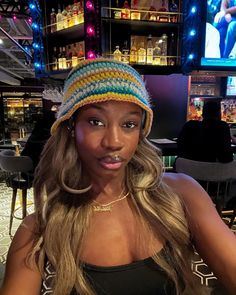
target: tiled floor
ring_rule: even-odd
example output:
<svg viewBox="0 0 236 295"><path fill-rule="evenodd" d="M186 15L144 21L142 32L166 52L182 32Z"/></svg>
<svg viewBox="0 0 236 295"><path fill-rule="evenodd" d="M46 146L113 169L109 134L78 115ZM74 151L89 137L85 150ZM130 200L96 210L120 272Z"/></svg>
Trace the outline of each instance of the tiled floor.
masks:
<svg viewBox="0 0 236 295"><path fill-rule="evenodd" d="M11 239L8 233L9 229L10 207L12 194L12 189L7 187L6 186L3 182L0 182L0 286L2 280L5 267L6 258L9 246L11 242ZM30 189L27 194L28 196L28 202L27 210L29 213L34 211L33 210L33 204L32 206L33 194L32 189ZM15 216L19 218L20 218L22 213L20 205L20 192L17 198L17 199ZM19 219L14 218L13 223L12 229L12 233L13 235L21 222L21 220Z"/></svg>
<svg viewBox="0 0 236 295"><path fill-rule="evenodd" d="M7 187L3 182L0 182L0 286L3 277L8 249L10 244L11 240L8 233L9 225L10 208L12 192L12 189ZM192 269L196 276L198 277L202 284L208 285L214 287L212 295L226 295L226 293L219 287L216 279L213 273L209 270L207 266L201 258L196 254L195 260L192 265ZM29 213L33 212L33 192L31 188L28 192L28 203L27 210ZM15 218L13 222L12 234L14 234L21 221L21 220ZM18 196L16 208L20 208L16 212L16 217L21 217L20 200L20 196Z"/></svg>

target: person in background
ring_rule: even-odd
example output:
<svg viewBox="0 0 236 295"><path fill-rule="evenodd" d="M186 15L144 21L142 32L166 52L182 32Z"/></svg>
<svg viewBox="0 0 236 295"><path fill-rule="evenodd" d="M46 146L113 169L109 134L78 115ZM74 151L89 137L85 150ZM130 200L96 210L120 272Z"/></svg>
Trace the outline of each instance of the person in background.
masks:
<svg viewBox="0 0 236 295"><path fill-rule="evenodd" d="M221 5L220 11L215 15L214 21L214 25L218 30L220 34L220 47L221 57L226 58L228 58L235 44L236 38L236 0L222 0Z"/></svg>
<svg viewBox="0 0 236 295"><path fill-rule="evenodd" d="M33 160L34 171L39 161L41 153L46 142L50 136L50 129L55 120L55 112L53 112L48 110L44 110L43 115L43 117L36 122L34 127L21 153L21 155L25 156L29 156Z"/></svg>
<svg viewBox="0 0 236 295"><path fill-rule="evenodd" d="M177 139L178 155L180 157L198 161L211 162L220 162L225 163L233 161L233 153L231 147L231 140L230 129L227 123L221 120L221 110L220 103L215 101L208 101L204 103L202 115L203 121L191 120L185 123Z"/></svg>
<svg viewBox="0 0 236 295"><path fill-rule="evenodd" d="M204 290L191 271L191 262L195 247L231 295L236 294L236 237L222 221L207 193L191 177L181 174L163 172L163 165L159 150L148 141L147 137L151 128L153 116L150 99L141 75L129 65L110 59L84 60L70 72L65 82L64 97L57 119L50 130L52 134L46 144L36 171L34 186L36 212L25 219L17 231L9 250L1 295L34 295L43 294L66 295L70 294L91 295L129 295L133 294L152 295L208 294L208 290Z"/></svg>

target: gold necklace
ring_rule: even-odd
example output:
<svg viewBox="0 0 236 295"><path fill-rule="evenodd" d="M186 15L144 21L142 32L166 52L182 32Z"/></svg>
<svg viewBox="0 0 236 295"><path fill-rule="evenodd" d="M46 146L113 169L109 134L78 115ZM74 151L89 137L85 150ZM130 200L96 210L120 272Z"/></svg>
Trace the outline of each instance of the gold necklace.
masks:
<svg viewBox="0 0 236 295"><path fill-rule="evenodd" d="M129 192L122 197L119 197L123 194L123 190L122 193L119 195L118 199L117 199L106 204L102 204L98 202L95 200L92 201L97 205L93 205L93 208L94 212L107 212L107 211L111 212L112 210L113 204L120 201L124 200L129 194Z"/></svg>

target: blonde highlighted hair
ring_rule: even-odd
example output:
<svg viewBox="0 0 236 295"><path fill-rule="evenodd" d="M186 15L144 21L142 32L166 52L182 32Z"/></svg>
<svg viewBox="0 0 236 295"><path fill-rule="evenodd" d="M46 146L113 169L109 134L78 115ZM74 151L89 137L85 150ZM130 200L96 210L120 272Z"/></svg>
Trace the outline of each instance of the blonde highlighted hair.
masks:
<svg viewBox="0 0 236 295"><path fill-rule="evenodd" d="M61 123L55 132L48 141L45 147L39 164L36 170L34 185L36 215L35 246L30 253L28 261L30 264L34 259L43 276L45 264L45 257L49 260L56 272L53 288L53 295L69 295L73 288L81 295L92 295L96 293L83 274L83 264L80 258L83 247L83 243L90 221L92 200L88 198L86 193L90 188L90 183L82 183L82 170L74 139L68 130L67 121ZM163 268L175 284L177 294L206 294L194 281L194 277L191 270L191 261L193 250L185 210L180 198L162 181L163 167L159 151L146 139L140 139L135 155L126 168L126 175L125 184L131 195L130 202L137 218L153 236L157 236L165 242L164 250L154 255L153 259Z"/></svg>

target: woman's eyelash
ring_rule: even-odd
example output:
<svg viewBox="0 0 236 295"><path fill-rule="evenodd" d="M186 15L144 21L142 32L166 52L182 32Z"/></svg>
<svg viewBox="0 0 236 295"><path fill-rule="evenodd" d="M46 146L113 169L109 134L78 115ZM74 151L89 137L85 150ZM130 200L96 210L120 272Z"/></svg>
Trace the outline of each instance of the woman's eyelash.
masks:
<svg viewBox="0 0 236 295"><path fill-rule="evenodd" d="M135 122L133 121L129 121L124 124L124 125L129 128L133 128L139 125Z"/></svg>
<svg viewBox="0 0 236 295"><path fill-rule="evenodd" d="M88 121L91 125L96 126L100 126L104 124L98 119L94 119L96 118L92 119L89 119Z"/></svg>

